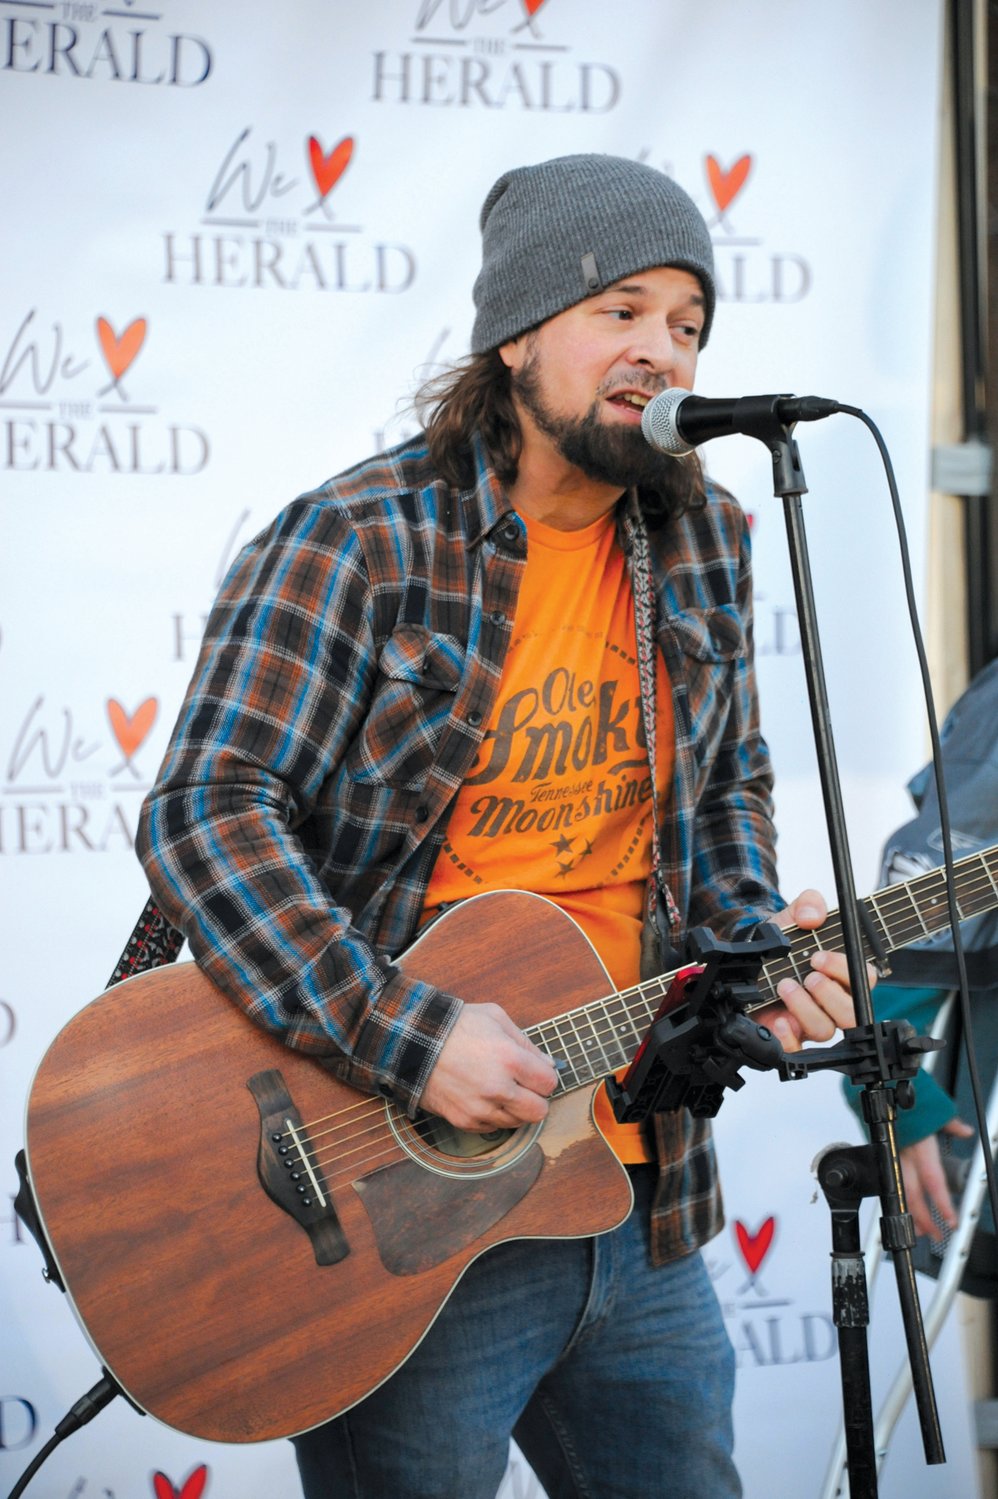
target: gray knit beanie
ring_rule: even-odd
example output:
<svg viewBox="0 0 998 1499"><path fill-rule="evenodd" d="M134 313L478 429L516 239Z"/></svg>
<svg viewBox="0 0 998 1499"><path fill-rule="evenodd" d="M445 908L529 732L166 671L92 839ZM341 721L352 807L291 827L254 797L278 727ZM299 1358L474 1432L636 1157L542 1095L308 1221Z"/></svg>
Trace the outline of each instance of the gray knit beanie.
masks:
<svg viewBox="0 0 998 1499"><path fill-rule="evenodd" d="M711 240L704 219L687 193L669 177L644 163L608 155L579 154L516 169L502 175L486 197L480 218L483 240L483 265L472 292L477 310L470 346L475 354L495 347L629 275L658 266L675 266L699 277L706 299L706 315L699 346L706 345L716 301Z"/></svg>

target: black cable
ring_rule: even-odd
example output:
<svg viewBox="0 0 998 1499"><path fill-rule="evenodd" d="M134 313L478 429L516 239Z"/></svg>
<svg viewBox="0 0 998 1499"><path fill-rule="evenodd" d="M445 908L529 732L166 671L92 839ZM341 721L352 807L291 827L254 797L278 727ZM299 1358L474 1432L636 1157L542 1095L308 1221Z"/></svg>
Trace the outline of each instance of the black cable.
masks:
<svg viewBox="0 0 998 1499"><path fill-rule="evenodd" d="M105 1371L101 1379L76 1402L58 1424L53 1435L36 1455L8 1495L8 1499L19 1499L32 1479L47 1459L64 1440L90 1421L122 1391L116 1381Z"/></svg>
<svg viewBox="0 0 998 1499"><path fill-rule="evenodd" d="M983 1094L974 1047L968 979L956 897L950 822L940 743L928 664L918 617L905 524L892 463L882 435L873 420L861 409L840 404L839 412L856 417L869 429L877 445L885 468L898 533L905 592L925 699L932 750L933 770L938 799L948 908L957 970L963 1040L979 1135L982 1143L989 1198L996 1224L998 1220L998 1191Z"/></svg>

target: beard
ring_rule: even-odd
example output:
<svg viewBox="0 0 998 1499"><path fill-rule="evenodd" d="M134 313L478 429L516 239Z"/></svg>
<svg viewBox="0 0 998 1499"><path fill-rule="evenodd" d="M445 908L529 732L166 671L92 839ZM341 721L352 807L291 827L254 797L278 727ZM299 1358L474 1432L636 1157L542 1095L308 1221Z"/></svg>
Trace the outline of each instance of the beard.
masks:
<svg viewBox="0 0 998 1499"><path fill-rule="evenodd" d="M601 386L589 408L582 417L567 417L554 412L547 403L541 387L539 360L532 352L518 372L511 374L511 388L540 430L552 440L561 456L592 480L626 489L633 486L645 487L666 494L673 492L677 479L677 459L651 448L638 425L612 424L602 420L601 401L608 391ZM650 396L660 393L649 389Z"/></svg>

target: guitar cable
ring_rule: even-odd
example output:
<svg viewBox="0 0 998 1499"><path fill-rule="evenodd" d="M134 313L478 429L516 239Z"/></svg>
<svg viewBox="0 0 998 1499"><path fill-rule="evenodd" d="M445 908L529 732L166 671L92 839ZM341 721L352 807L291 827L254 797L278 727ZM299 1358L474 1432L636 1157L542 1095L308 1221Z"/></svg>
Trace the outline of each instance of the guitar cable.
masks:
<svg viewBox="0 0 998 1499"><path fill-rule="evenodd" d="M838 411L857 419L867 428L877 447L886 476L898 539L904 590L923 693L930 740L934 783L937 795L947 902L957 976L958 1007L962 1025L962 1040L979 1139L982 1149L987 1195L996 1224L998 1220L998 1179L990 1143L986 1106L974 1039L966 956L960 927L961 919L956 898L951 826L940 739L927 656L919 620L906 528L895 474L886 443L875 422L860 408L841 404Z"/></svg>
<svg viewBox="0 0 998 1499"><path fill-rule="evenodd" d="M9 1493L8 1499L19 1499L32 1479L47 1459L63 1441L89 1422L115 1398L122 1393L121 1387L105 1369L100 1380L77 1401L57 1425L52 1436L39 1451Z"/></svg>

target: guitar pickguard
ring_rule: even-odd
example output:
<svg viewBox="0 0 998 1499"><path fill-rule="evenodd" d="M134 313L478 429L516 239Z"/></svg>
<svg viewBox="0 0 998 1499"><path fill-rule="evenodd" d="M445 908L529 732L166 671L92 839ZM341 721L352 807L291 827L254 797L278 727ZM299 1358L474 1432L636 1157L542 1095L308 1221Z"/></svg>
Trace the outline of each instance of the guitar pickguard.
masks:
<svg viewBox="0 0 998 1499"><path fill-rule="evenodd" d="M388 1272L397 1276L415 1275L428 1270L465 1248L501 1220L527 1193L541 1172L545 1156L536 1141L514 1161L496 1174L459 1179L432 1172L411 1159L385 1166L353 1182L371 1222L380 1259Z"/></svg>

